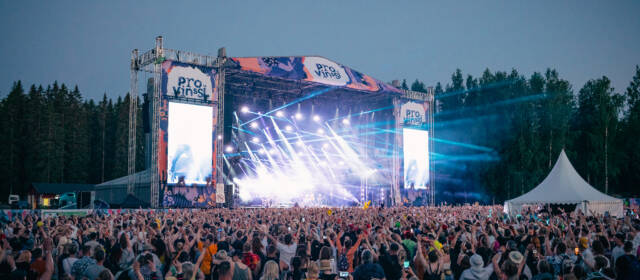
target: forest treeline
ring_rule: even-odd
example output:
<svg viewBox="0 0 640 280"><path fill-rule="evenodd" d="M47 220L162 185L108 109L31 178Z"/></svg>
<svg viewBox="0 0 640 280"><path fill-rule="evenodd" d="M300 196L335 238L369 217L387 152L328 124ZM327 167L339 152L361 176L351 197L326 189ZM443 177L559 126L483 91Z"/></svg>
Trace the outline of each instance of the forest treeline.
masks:
<svg viewBox="0 0 640 280"><path fill-rule="evenodd" d="M30 184L34 182L95 184L126 175L128 159L129 95L111 100L105 93L102 100L96 101L83 97L77 86L71 89L64 84L54 83L46 87L31 85L26 91L21 82L17 81L13 85L9 94L0 101L0 170L0 197L6 197L10 192L22 194L26 193ZM139 106L137 135L138 149L136 166L138 170L144 169L144 133L142 127L142 106Z"/></svg>
<svg viewBox="0 0 640 280"><path fill-rule="evenodd" d="M563 148L580 175L589 183L600 191L622 197L634 197L640 193L640 69L637 65L634 73L630 73L631 80L626 89L614 89L606 76L590 80L577 90L555 70L549 69L542 73L537 72L527 77L514 70L507 72L485 70L481 76L463 75L461 70L455 71L445 86L438 82L435 86L436 109L434 114L435 132L433 159L435 163L436 199L454 202L501 202L527 192L541 182L552 168L558 156ZM402 88L426 92L425 84L417 80L409 86L403 81Z"/></svg>
<svg viewBox="0 0 640 280"><path fill-rule="evenodd" d="M526 192L541 182L552 167L563 148L577 170L584 179L601 191L620 196L637 196L640 192L640 89L640 68L636 66L636 73L630 73L631 81L626 89L614 89L606 76L590 80L578 90L552 69L526 77L515 70L509 72L485 70L479 77L464 75L461 70L454 71L449 82L435 84L436 101L434 150L436 199L454 202L474 201L499 202ZM84 183L95 184L127 175L129 95L113 99L104 94L102 100L85 99L77 86L72 89L56 82L45 87L32 85L27 88L18 80L0 101L0 197L4 197L11 192L25 194L31 182L70 183ZM137 155L136 169L144 169L144 139L142 115L143 103L138 100ZM417 79L409 86L404 80L402 87L416 91L426 92L426 85Z"/></svg>

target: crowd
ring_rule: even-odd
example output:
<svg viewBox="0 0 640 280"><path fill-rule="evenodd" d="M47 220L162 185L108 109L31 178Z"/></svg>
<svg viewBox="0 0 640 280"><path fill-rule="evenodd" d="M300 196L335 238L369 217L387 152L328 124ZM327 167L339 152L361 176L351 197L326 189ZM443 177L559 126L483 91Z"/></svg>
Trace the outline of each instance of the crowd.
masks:
<svg viewBox="0 0 640 280"><path fill-rule="evenodd" d="M639 247L640 243L640 219L632 215L617 218L604 215L586 215L574 212L551 215L549 211L527 210L516 217L503 215L501 206L440 206L442 207L358 208L221 209L197 210L133 211L129 213L95 214L83 217L43 217L28 215L2 221L0 263L0 279L128 279L147 280L151 279L276 280L321 279L325 280L400 279L640 279Z"/></svg>

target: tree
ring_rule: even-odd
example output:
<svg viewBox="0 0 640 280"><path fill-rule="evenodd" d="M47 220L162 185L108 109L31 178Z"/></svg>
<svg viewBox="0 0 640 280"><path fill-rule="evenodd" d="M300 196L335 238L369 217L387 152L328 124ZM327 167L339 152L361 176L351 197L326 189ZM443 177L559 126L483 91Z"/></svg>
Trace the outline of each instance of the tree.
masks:
<svg viewBox="0 0 640 280"><path fill-rule="evenodd" d="M422 92L426 93L427 91L426 87L424 83L416 79L412 84L411 86L411 90L414 91L418 92ZM405 85L406 87L406 84Z"/></svg>
<svg viewBox="0 0 640 280"><path fill-rule="evenodd" d="M401 89L407 90L409 89L407 84L406 79L403 79L401 87Z"/></svg>
<svg viewBox="0 0 640 280"><path fill-rule="evenodd" d="M619 147L620 152L620 178L618 185L615 189L616 192L628 196L637 195L638 191L637 186L640 181L640 150L638 147L638 136L640 136L640 67L636 66L635 73L625 93L625 98L627 110L622 121L620 135L617 147Z"/></svg>
<svg viewBox="0 0 640 280"><path fill-rule="evenodd" d="M573 161L578 171L590 184L604 192L608 193L609 177L618 175L619 169L615 163L616 151L610 149L615 140L618 122L618 116L623 106L623 97L615 93L608 78L604 77L594 80L589 80L580 91L578 98L578 110L574 118L574 124L577 136L573 145L577 160Z"/></svg>

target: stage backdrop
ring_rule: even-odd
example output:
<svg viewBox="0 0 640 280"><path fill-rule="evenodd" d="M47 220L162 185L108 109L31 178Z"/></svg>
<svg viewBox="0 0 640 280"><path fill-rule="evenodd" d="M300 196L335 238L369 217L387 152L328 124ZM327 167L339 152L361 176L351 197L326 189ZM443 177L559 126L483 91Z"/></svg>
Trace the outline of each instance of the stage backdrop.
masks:
<svg viewBox="0 0 640 280"><path fill-rule="evenodd" d="M163 61L162 66L162 93L160 113L160 121L158 159L158 172L160 176L160 186L163 207L201 207L212 206L216 204L215 186L216 170L215 166L216 142L217 107L212 101L217 100L217 93L216 82L217 74L216 69L171 61Z"/></svg>

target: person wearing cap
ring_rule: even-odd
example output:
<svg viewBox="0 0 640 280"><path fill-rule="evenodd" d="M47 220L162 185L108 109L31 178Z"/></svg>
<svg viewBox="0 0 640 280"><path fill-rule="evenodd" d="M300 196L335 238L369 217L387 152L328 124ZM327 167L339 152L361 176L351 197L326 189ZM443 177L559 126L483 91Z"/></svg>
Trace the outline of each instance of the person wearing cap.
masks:
<svg viewBox="0 0 640 280"><path fill-rule="evenodd" d="M595 265L595 258L593 253L590 247L589 246L589 241L587 237L580 237L578 240L578 247L582 258L587 265L588 267L592 269Z"/></svg>
<svg viewBox="0 0 640 280"><path fill-rule="evenodd" d="M159 257L152 251L154 251L154 247L151 245L147 243L145 243L144 245L143 243L141 254L149 254L153 260L153 262L157 269L161 269L162 263L161 264Z"/></svg>
<svg viewBox="0 0 640 280"><path fill-rule="evenodd" d="M463 271L459 279L472 280L485 280L489 279L494 270L494 265L489 265L485 266L483 260L481 256L477 254L473 254L469 259L471 267Z"/></svg>

